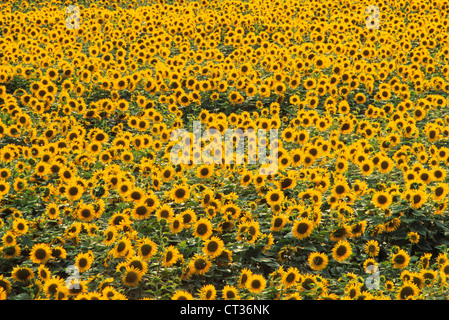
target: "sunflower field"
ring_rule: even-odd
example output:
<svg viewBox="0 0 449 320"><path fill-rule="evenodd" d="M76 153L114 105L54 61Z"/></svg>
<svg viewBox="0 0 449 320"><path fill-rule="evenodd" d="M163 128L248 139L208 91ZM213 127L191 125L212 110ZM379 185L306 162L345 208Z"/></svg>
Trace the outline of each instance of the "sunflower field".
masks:
<svg viewBox="0 0 449 320"><path fill-rule="evenodd" d="M181 299L212 300L251 299L280 300L448 299L449 295L449 175L449 0L168 0L34 1L10 0L0 2L0 300L160 300ZM216 163L208 161L174 164L169 154L177 141L170 139L175 129L191 130L193 122L200 121L203 130L214 129L223 134L229 129L277 129L279 134L276 156L278 171L264 175L258 163ZM246 141L244 150L249 150L256 141Z"/></svg>

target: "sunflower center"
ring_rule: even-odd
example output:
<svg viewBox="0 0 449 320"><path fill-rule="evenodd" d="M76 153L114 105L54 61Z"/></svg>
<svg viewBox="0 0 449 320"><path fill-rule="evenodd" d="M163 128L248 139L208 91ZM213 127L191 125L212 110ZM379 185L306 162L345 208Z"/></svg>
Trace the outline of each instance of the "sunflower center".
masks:
<svg viewBox="0 0 449 320"><path fill-rule="evenodd" d="M202 270L206 268L206 261L203 259L197 259L194 264L195 269L200 270Z"/></svg>
<svg viewBox="0 0 449 320"><path fill-rule="evenodd" d="M382 205L387 203L387 197L383 195L380 195L377 200L378 200L379 203L382 204Z"/></svg>
<svg viewBox="0 0 449 320"><path fill-rule="evenodd" d="M91 214L90 210L86 209L83 209L81 213L81 214L83 217L84 218L88 218L92 215Z"/></svg>
<svg viewBox="0 0 449 320"><path fill-rule="evenodd" d="M343 194L345 191L345 187L341 185L338 185L335 190L336 190L336 193L339 194Z"/></svg>
<svg viewBox="0 0 449 320"><path fill-rule="evenodd" d="M19 269L21 270L17 271L16 275L18 279L23 281L29 279L27 278L31 275L29 271L30 270L24 269Z"/></svg>
<svg viewBox="0 0 449 320"><path fill-rule="evenodd" d="M143 244L141 247L141 251L143 256L146 256L150 254L152 250L152 249L151 245L147 244Z"/></svg>
<svg viewBox="0 0 449 320"><path fill-rule="evenodd" d="M408 296L413 295L414 295L414 291L412 287L408 286L403 288L402 287L400 295L402 299L406 299Z"/></svg>
<svg viewBox="0 0 449 320"><path fill-rule="evenodd" d="M166 258L166 260L165 258L166 262L167 262L171 261L173 258L173 252L169 251L168 253L167 251Z"/></svg>
<svg viewBox="0 0 449 320"><path fill-rule="evenodd" d="M313 262L316 266L317 264L317 266L322 264L323 262L323 258L319 256L315 256L317 257L314 257Z"/></svg>
<svg viewBox="0 0 449 320"><path fill-rule="evenodd" d="M35 257L40 260L44 259L47 255L47 253L44 249L40 248L35 251Z"/></svg>
<svg viewBox="0 0 449 320"><path fill-rule="evenodd" d="M178 189L175 191L175 195L177 199L178 198L180 199L184 197L186 193L187 192L183 189Z"/></svg>
<svg viewBox="0 0 449 320"><path fill-rule="evenodd" d="M130 195L133 200L137 200L141 199L142 196L140 192L136 191L135 191L130 194L132 195Z"/></svg>
<svg viewBox="0 0 449 320"><path fill-rule="evenodd" d="M120 252L124 251L126 247L126 244L124 242L120 242L117 247L117 251Z"/></svg>
<svg viewBox="0 0 449 320"><path fill-rule="evenodd" d="M274 222L274 227L278 228L282 225L283 221L283 219L281 218L276 218Z"/></svg>
<svg viewBox="0 0 449 320"><path fill-rule="evenodd" d="M208 226L206 224L202 223L200 224L199 224L197 228L197 232L199 235L203 235L207 233L208 229Z"/></svg>
<svg viewBox="0 0 449 320"><path fill-rule="evenodd" d="M138 278L138 276L136 272L131 271L127 273L125 280L125 282L130 283L135 283Z"/></svg>
<svg viewBox="0 0 449 320"><path fill-rule="evenodd" d="M260 288L262 284L261 284L260 280L256 279L251 282L251 287L254 289L258 289Z"/></svg>
<svg viewBox="0 0 449 320"><path fill-rule="evenodd" d="M286 278L286 282L288 283L292 283L295 279L296 277L294 273L289 273Z"/></svg>
<svg viewBox="0 0 449 320"><path fill-rule="evenodd" d="M142 261L138 261L137 260L133 261L128 265L132 266L138 270L143 270L143 266L141 262Z"/></svg>
<svg viewBox="0 0 449 320"><path fill-rule="evenodd" d="M87 259L85 258L81 258L78 263L79 267L82 268L86 267L87 265Z"/></svg>
<svg viewBox="0 0 449 320"><path fill-rule="evenodd" d="M413 198L413 202L416 204L420 203L421 199L421 196L419 195L414 195Z"/></svg>
<svg viewBox="0 0 449 320"><path fill-rule="evenodd" d="M217 242L216 241L213 241L209 242L207 246L207 250L210 252L215 252L217 251L219 246Z"/></svg>
<svg viewBox="0 0 449 320"><path fill-rule="evenodd" d="M394 261L398 264L403 264L405 261L405 257L402 255L397 255L394 259Z"/></svg>
<svg viewBox="0 0 449 320"><path fill-rule="evenodd" d="M339 246L336 251L336 254L339 256L344 256L347 252L347 248L344 246Z"/></svg>
<svg viewBox="0 0 449 320"><path fill-rule="evenodd" d="M142 216L146 214L147 212L146 207L144 206L139 206L136 210L136 214L140 216Z"/></svg>
<svg viewBox="0 0 449 320"><path fill-rule="evenodd" d="M74 196L78 194L78 188L76 187L70 187L68 191L69 195Z"/></svg>
<svg viewBox="0 0 449 320"><path fill-rule="evenodd" d="M296 231L300 234L304 234L308 231L309 227L310 226L306 223L299 223L296 229Z"/></svg>

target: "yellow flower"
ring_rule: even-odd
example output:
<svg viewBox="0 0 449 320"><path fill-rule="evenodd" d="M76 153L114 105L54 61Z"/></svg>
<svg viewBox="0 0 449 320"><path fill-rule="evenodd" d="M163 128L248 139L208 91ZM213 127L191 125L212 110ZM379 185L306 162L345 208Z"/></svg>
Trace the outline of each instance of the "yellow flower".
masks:
<svg viewBox="0 0 449 320"><path fill-rule="evenodd" d="M31 261L35 263L44 264L52 257L51 254L52 252L50 248L47 244L41 243L39 244L35 244L32 249L30 253L30 257Z"/></svg>
<svg viewBox="0 0 449 320"><path fill-rule="evenodd" d="M299 239L303 239L309 237L312 232L314 228L314 226L313 222L308 219L304 218L295 221L293 224L292 233L295 238Z"/></svg>
<svg viewBox="0 0 449 320"><path fill-rule="evenodd" d="M393 267L396 269L403 269L408 266L410 260L410 256L402 249L401 249L396 253L392 255L391 262L393 263Z"/></svg>
<svg viewBox="0 0 449 320"><path fill-rule="evenodd" d="M252 293L258 293L262 292L265 289L266 285L266 280L262 275L258 274L254 274L250 275L246 283L246 288Z"/></svg>
<svg viewBox="0 0 449 320"><path fill-rule="evenodd" d="M419 242L419 238L420 238L419 234L415 232L409 232L407 235L408 240L412 243L415 244Z"/></svg>
<svg viewBox="0 0 449 320"><path fill-rule="evenodd" d="M332 250L332 257L337 261L341 262L349 258L349 257L352 253L352 249L349 243L345 240L341 240L336 244L335 244Z"/></svg>

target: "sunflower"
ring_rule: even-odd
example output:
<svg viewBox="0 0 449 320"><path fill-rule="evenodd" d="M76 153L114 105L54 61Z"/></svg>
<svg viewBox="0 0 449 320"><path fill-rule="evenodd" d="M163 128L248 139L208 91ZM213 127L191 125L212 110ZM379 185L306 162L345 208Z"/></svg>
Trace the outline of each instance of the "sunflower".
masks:
<svg viewBox="0 0 449 320"><path fill-rule="evenodd" d="M178 203L182 203L186 201L190 196L190 192L189 188L185 185L175 185L173 189L172 189L170 193L173 200Z"/></svg>
<svg viewBox="0 0 449 320"><path fill-rule="evenodd" d="M428 269L423 269L420 271L420 275L423 277L425 285L430 287L431 286L438 281L438 273L436 270Z"/></svg>
<svg viewBox="0 0 449 320"><path fill-rule="evenodd" d="M117 188L120 195L121 196L125 198L127 197L131 190L132 186L131 182L125 180L123 181L118 182L118 184Z"/></svg>
<svg viewBox="0 0 449 320"><path fill-rule="evenodd" d="M208 285L203 285L199 291L199 298L202 300L215 300L217 295L217 292L214 286L215 285L210 284Z"/></svg>
<svg viewBox="0 0 449 320"><path fill-rule="evenodd" d="M14 233L16 233L18 235L22 235L27 233L29 229L28 222L28 221L23 218L16 218L15 220L14 218L13 227Z"/></svg>
<svg viewBox="0 0 449 320"><path fill-rule="evenodd" d="M90 252L88 253L79 253L75 258L75 265L78 269L80 273L81 273L90 269L92 264L94 260L94 257L92 253Z"/></svg>
<svg viewBox="0 0 449 320"><path fill-rule="evenodd" d="M438 166L434 166L431 171L432 180L437 182L444 181L444 180L446 177L446 170Z"/></svg>
<svg viewBox="0 0 449 320"><path fill-rule="evenodd" d="M238 228L238 232L237 239L243 241L245 241L249 243L255 243L261 233L260 230L260 226L258 221L244 221L239 224Z"/></svg>
<svg viewBox="0 0 449 320"><path fill-rule="evenodd" d="M171 299L174 300L193 300L193 296L189 292L181 290L177 290L173 295Z"/></svg>
<svg viewBox="0 0 449 320"><path fill-rule="evenodd" d="M12 245L10 246L0 247L0 251L1 250L3 254L3 258L7 259L12 258L19 257L21 253L21 248L17 245Z"/></svg>
<svg viewBox="0 0 449 320"><path fill-rule="evenodd" d="M246 288L246 284L249 278L252 274L252 271L247 268L243 268L240 273L239 280L238 284L239 288Z"/></svg>
<svg viewBox="0 0 449 320"><path fill-rule="evenodd" d="M103 241L106 245L110 245L110 244L114 243L118 233L117 230L114 226L110 226L104 231L103 232L103 236L104 234L105 238Z"/></svg>
<svg viewBox="0 0 449 320"><path fill-rule="evenodd" d="M394 162L388 157L383 157L378 161L377 165L378 169L381 173L386 173L390 172L393 168L394 166Z"/></svg>
<svg viewBox="0 0 449 320"><path fill-rule="evenodd" d="M281 280L282 285L283 285L287 288L288 288L295 285L301 278L299 271L294 267L290 267L288 270L283 273Z"/></svg>
<svg viewBox="0 0 449 320"><path fill-rule="evenodd" d="M185 227L184 222L183 224L183 219L181 215L178 215L174 217L170 220L169 228L170 230L173 234L176 234L182 231Z"/></svg>
<svg viewBox="0 0 449 320"><path fill-rule="evenodd" d="M141 239L141 241L137 247L137 254L144 260L148 260L156 254L158 250L157 245L156 243L149 239L147 238L143 238L145 239Z"/></svg>
<svg viewBox="0 0 449 320"><path fill-rule="evenodd" d="M393 291L395 286L393 281L389 280L385 282L385 286L384 284L386 290L389 291Z"/></svg>
<svg viewBox="0 0 449 320"><path fill-rule="evenodd" d="M411 243L415 244L419 242L419 238L420 238L419 234L415 232L410 232L407 234L407 238L410 242Z"/></svg>
<svg viewBox="0 0 449 320"><path fill-rule="evenodd" d="M130 221L130 220L129 216L125 213L121 212L115 212L109 219L109 225L112 227L117 228L115 229L120 230L122 229L124 225L129 225Z"/></svg>
<svg viewBox="0 0 449 320"><path fill-rule="evenodd" d="M380 250L378 243L376 240L369 240L365 245L364 249L367 254L371 257L374 257L378 255Z"/></svg>
<svg viewBox="0 0 449 320"><path fill-rule="evenodd" d="M97 216L93 206L93 204L87 204L83 203L78 207L77 214L77 218L82 221L89 222L96 218L97 218Z"/></svg>
<svg viewBox="0 0 449 320"><path fill-rule="evenodd" d="M329 237L330 237L331 241L339 241L352 236L352 235L351 231L349 227L345 225L338 227L331 233Z"/></svg>
<svg viewBox="0 0 449 320"><path fill-rule="evenodd" d="M224 241L219 238L215 236L213 236L213 237L205 241L204 245L202 250L208 257L212 259L217 257L220 256L224 249Z"/></svg>
<svg viewBox="0 0 449 320"><path fill-rule="evenodd" d="M127 194L126 196L126 200L128 201L135 202L133 203L139 202L144 199L144 198L146 195L144 190L140 188L131 188Z"/></svg>
<svg viewBox="0 0 449 320"><path fill-rule="evenodd" d="M66 188L66 194L67 198L71 201L75 201L81 198L82 195L84 191L84 188L78 184L74 183L76 182L71 182Z"/></svg>
<svg viewBox="0 0 449 320"><path fill-rule="evenodd" d="M440 201L444 199L449 193L449 186L445 183L439 183L439 184L432 188L433 193L432 194L433 199L436 201Z"/></svg>
<svg viewBox="0 0 449 320"><path fill-rule="evenodd" d="M346 181L342 180L339 180L335 182L333 187L332 190L332 195L336 196L339 199L345 197L350 191L350 189Z"/></svg>
<svg viewBox="0 0 449 320"><path fill-rule="evenodd" d="M46 215L47 215L49 219L56 219L58 218L60 213L58 205L55 203L50 203L46 208Z"/></svg>
<svg viewBox="0 0 449 320"><path fill-rule="evenodd" d="M423 270L427 269L430 265L430 260L432 256L432 254L430 253L425 253L424 255L420 257L419 263L422 269Z"/></svg>
<svg viewBox="0 0 449 320"><path fill-rule="evenodd" d="M196 221L193 227L193 234L195 237L199 237L203 240L205 240L209 238L212 234L212 230L213 226L210 220L206 218L201 218L197 221Z"/></svg>
<svg viewBox="0 0 449 320"><path fill-rule="evenodd" d="M44 281L44 282L49 280L51 277L51 271L43 264L41 264L38 269L37 273L39 278Z"/></svg>
<svg viewBox="0 0 449 320"><path fill-rule="evenodd" d="M336 244L335 244L332 250L332 256L335 260L340 262L344 261L349 258L349 257L352 253L352 249L349 243L345 240L341 240Z"/></svg>
<svg viewBox="0 0 449 320"><path fill-rule="evenodd" d="M273 231L278 231L282 230L282 229L288 221L288 216L284 214L277 214L272 217L271 226L270 230Z"/></svg>
<svg viewBox="0 0 449 320"><path fill-rule="evenodd" d="M45 294L48 298L53 297L55 297L58 291L62 288L66 287L66 285L63 279L58 276L54 276L44 282L43 290Z"/></svg>
<svg viewBox="0 0 449 320"><path fill-rule="evenodd" d="M12 231L10 230L6 231L2 237L2 242L4 246L11 246L16 245L17 242L16 237Z"/></svg>
<svg viewBox="0 0 449 320"><path fill-rule="evenodd" d="M170 221L173 217L174 216L174 212L173 208L169 205L168 204L164 204L157 209L155 214L158 220L165 219L166 221Z"/></svg>
<svg viewBox="0 0 449 320"><path fill-rule="evenodd" d="M367 221L365 220L361 221L359 221L359 222L355 224L350 226L351 237L353 238L361 236L364 234L367 225Z"/></svg>
<svg viewBox="0 0 449 320"><path fill-rule="evenodd" d="M65 259L67 257L67 253L65 249L61 246L55 246L57 247L53 247L51 251L51 254L54 259Z"/></svg>
<svg viewBox="0 0 449 320"><path fill-rule="evenodd" d="M131 254L133 249L130 239L129 239L125 236L120 239L121 240L116 241L116 245L113 251L113 254L114 258L122 258L127 256Z"/></svg>
<svg viewBox="0 0 449 320"><path fill-rule="evenodd" d="M164 250L163 257L162 265L165 267L170 267L176 263L177 263L177 261L182 259L183 257L182 255L177 248L172 245L169 246L169 247Z"/></svg>
<svg viewBox="0 0 449 320"><path fill-rule="evenodd" d="M252 172L250 171L244 171L242 174L240 179L240 183L241 185L246 187L247 186L252 182Z"/></svg>
<svg viewBox="0 0 449 320"><path fill-rule="evenodd" d="M413 272L410 275L410 281L414 284L420 289L421 289L424 287L425 283L424 278L421 273Z"/></svg>
<svg viewBox="0 0 449 320"><path fill-rule="evenodd" d="M449 260L447 260L443 263L442 263L439 269L439 274L443 282L447 282L447 281L449 277Z"/></svg>
<svg viewBox="0 0 449 320"><path fill-rule="evenodd" d="M412 190L410 200L412 208L417 209L421 208L427 200L427 196L428 196L426 192L422 190Z"/></svg>
<svg viewBox="0 0 449 320"><path fill-rule="evenodd" d="M322 253L314 252L310 254L308 258L308 262L312 270L320 271L322 270L327 266L328 262L328 258L326 254L324 253Z"/></svg>
<svg viewBox="0 0 449 320"><path fill-rule="evenodd" d="M297 239L303 239L309 236L314 228L314 226L313 222L306 218L303 218L299 220L295 220L292 229L293 236Z"/></svg>
<svg viewBox="0 0 449 320"><path fill-rule="evenodd" d="M355 298L359 295L361 294L361 288L362 284L358 283L351 282L347 284L344 289L345 297L346 295L349 299L353 299Z"/></svg>
<svg viewBox="0 0 449 320"><path fill-rule="evenodd" d="M105 300L127 300L126 296L125 296L117 291L117 290L110 286L107 286L101 291L102 295Z"/></svg>
<svg viewBox="0 0 449 320"><path fill-rule="evenodd" d="M388 209L388 208L392 203L392 199L391 195L387 192L383 191L376 191L372 197L372 203L377 207L381 209Z"/></svg>
<svg viewBox="0 0 449 320"><path fill-rule="evenodd" d="M397 291L397 299L399 300L403 300L412 299L419 294L420 291L417 285L416 285L410 281L406 281Z"/></svg>
<svg viewBox="0 0 449 320"><path fill-rule="evenodd" d="M148 218L150 215L151 211L149 207L145 205L141 205L137 204L138 205L135 205L131 213L131 216L137 220L142 220Z"/></svg>
<svg viewBox="0 0 449 320"><path fill-rule="evenodd" d="M137 269L133 266L130 265L125 267L125 272L122 278L122 281L126 286L131 287L137 287L140 282L142 278L142 271Z"/></svg>
<svg viewBox="0 0 449 320"><path fill-rule="evenodd" d="M208 272L212 264L209 260L206 255L195 254L195 255L189 263L190 271L193 274L199 274L203 275Z"/></svg>
<svg viewBox="0 0 449 320"><path fill-rule="evenodd" d="M300 284L300 288L302 288L302 290L306 290L306 291L310 290L315 286L317 285L317 278L315 275L309 274L305 274L307 275L304 275L302 280Z"/></svg>
<svg viewBox="0 0 449 320"><path fill-rule="evenodd" d="M409 264L410 258L408 254L402 249L401 249L396 253L392 255L391 262L393 263L393 267L396 269L404 269Z"/></svg>
<svg viewBox="0 0 449 320"><path fill-rule="evenodd" d="M263 291L265 289L266 285L266 280L262 275L258 274L251 274L248 279L246 283L246 288L252 293L259 293Z"/></svg>
<svg viewBox="0 0 449 320"><path fill-rule="evenodd" d="M3 275L0 275L0 288L2 288L7 294L11 292L12 289L12 285L10 281L4 278Z"/></svg>
<svg viewBox="0 0 449 320"><path fill-rule="evenodd" d="M35 275L34 274L33 270L27 267L21 267L17 265L18 266L14 267L11 273L11 277L17 282L24 282L24 283L34 278Z"/></svg>
<svg viewBox="0 0 449 320"><path fill-rule="evenodd" d="M203 179L203 178L207 178L211 177L213 173L212 166L212 165L205 164L200 166L197 169L197 174L198 178Z"/></svg>
<svg viewBox="0 0 449 320"><path fill-rule="evenodd" d="M271 190L267 193L266 198L266 200L269 205L272 206L276 204L280 204L283 202L284 198L285 197L283 192L279 190Z"/></svg>
<svg viewBox="0 0 449 320"><path fill-rule="evenodd" d="M47 244L41 243L39 244L35 244L32 248L30 254L30 258L33 263L40 264L44 264L51 258L52 258L51 254L52 252L50 248Z"/></svg>

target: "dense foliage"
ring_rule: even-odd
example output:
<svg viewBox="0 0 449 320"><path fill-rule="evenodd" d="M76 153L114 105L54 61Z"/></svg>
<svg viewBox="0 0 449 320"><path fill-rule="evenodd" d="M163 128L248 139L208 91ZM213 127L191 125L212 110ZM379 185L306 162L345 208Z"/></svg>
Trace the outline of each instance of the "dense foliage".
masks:
<svg viewBox="0 0 449 320"><path fill-rule="evenodd" d="M246 0L158 1L11 1L0 3L0 299L446 299L449 293L448 226L449 104L449 1ZM176 142L169 137L177 127L191 132L193 121L201 121L203 130L213 128L224 134L226 129L279 129L278 172L267 175L260 174L260 164L173 163L169 153ZM74 3L80 10L80 29L69 27L74 13L65 9ZM79 272L79 282L65 285L70 273L66 268L74 264ZM373 19L372 5L379 10L378 29L365 22Z"/></svg>

